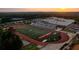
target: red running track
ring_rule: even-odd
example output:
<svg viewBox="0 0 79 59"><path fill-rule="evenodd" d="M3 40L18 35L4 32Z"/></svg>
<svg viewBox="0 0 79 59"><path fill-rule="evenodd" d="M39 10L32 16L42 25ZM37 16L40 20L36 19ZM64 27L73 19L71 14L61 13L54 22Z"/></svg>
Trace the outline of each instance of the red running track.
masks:
<svg viewBox="0 0 79 59"><path fill-rule="evenodd" d="M63 43L69 40L69 36L65 33L64 32L60 32L61 39L58 41L53 43Z"/></svg>
<svg viewBox="0 0 79 59"><path fill-rule="evenodd" d="M61 37L61 39L57 41L53 42L54 43L63 43L69 40L69 36L65 33L63 32L59 32ZM53 32L49 32L49 33L39 37L39 40L41 38L45 38L49 37L52 33ZM48 41L47 43L49 43Z"/></svg>
<svg viewBox="0 0 79 59"><path fill-rule="evenodd" d="M16 32L16 35L20 36L20 38L29 42L33 44L44 46L45 46L49 43L40 42L29 37L25 35L18 32Z"/></svg>

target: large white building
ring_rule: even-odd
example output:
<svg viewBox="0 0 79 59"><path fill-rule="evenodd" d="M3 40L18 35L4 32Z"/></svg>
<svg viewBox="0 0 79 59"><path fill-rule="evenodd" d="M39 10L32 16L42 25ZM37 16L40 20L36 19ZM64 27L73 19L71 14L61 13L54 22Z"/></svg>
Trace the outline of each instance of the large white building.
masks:
<svg viewBox="0 0 79 59"><path fill-rule="evenodd" d="M56 29L56 25L54 24L52 24L48 22L38 19L37 21L37 19L35 20L30 24L33 26L34 26L42 28L53 29L53 30Z"/></svg>
<svg viewBox="0 0 79 59"><path fill-rule="evenodd" d="M43 20L52 24L54 24L62 26L67 26L75 22L75 21L71 19L67 19L54 17L49 17L51 18L43 19Z"/></svg>
<svg viewBox="0 0 79 59"><path fill-rule="evenodd" d="M58 27L56 26L67 26L75 22L75 21L71 19L67 19L54 17L48 17L50 18L42 19L34 19L31 24L33 26L39 27L42 28L55 29Z"/></svg>

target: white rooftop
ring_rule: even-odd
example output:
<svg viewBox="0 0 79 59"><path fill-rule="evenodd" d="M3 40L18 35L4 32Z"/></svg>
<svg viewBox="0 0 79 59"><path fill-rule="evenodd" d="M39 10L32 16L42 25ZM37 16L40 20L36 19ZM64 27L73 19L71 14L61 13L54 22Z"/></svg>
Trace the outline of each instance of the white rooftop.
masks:
<svg viewBox="0 0 79 59"><path fill-rule="evenodd" d="M65 26L67 26L76 21L73 21L75 20L69 19L60 18L54 17L50 17L52 18L43 19L43 20L48 22L54 24Z"/></svg>

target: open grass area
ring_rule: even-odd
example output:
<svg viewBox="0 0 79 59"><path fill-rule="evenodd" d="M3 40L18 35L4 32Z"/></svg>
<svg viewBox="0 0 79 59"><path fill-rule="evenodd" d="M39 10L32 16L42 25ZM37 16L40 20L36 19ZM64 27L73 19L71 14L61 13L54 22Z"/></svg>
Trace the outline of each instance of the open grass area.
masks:
<svg viewBox="0 0 79 59"><path fill-rule="evenodd" d="M59 33L55 33L57 34L51 34L48 39L47 42L52 42L60 40L61 38Z"/></svg>
<svg viewBox="0 0 79 59"><path fill-rule="evenodd" d="M27 27L29 28L17 29L15 30L17 31L30 37L34 39L36 39L40 36L48 33L48 32L37 28L31 27Z"/></svg>

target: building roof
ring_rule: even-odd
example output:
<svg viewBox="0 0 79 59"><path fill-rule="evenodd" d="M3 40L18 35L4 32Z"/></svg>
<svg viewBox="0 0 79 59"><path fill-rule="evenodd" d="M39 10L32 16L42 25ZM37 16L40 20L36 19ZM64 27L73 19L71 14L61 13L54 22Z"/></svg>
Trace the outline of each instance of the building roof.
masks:
<svg viewBox="0 0 79 59"><path fill-rule="evenodd" d="M70 19L66 19L62 18L52 17L53 18L48 18L43 20L46 21L50 23L59 25L63 26L67 26L73 23L74 22L76 22L74 20Z"/></svg>
<svg viewBox="0 0 79 59"><path fill-rule="evenodd" d="M57 25L49 23L50 22L43 21L37 20L39 21L35 20L37 21L32 21L34 22L30 24L36 26L43 28L53 29L56 28Z"/></svg>

